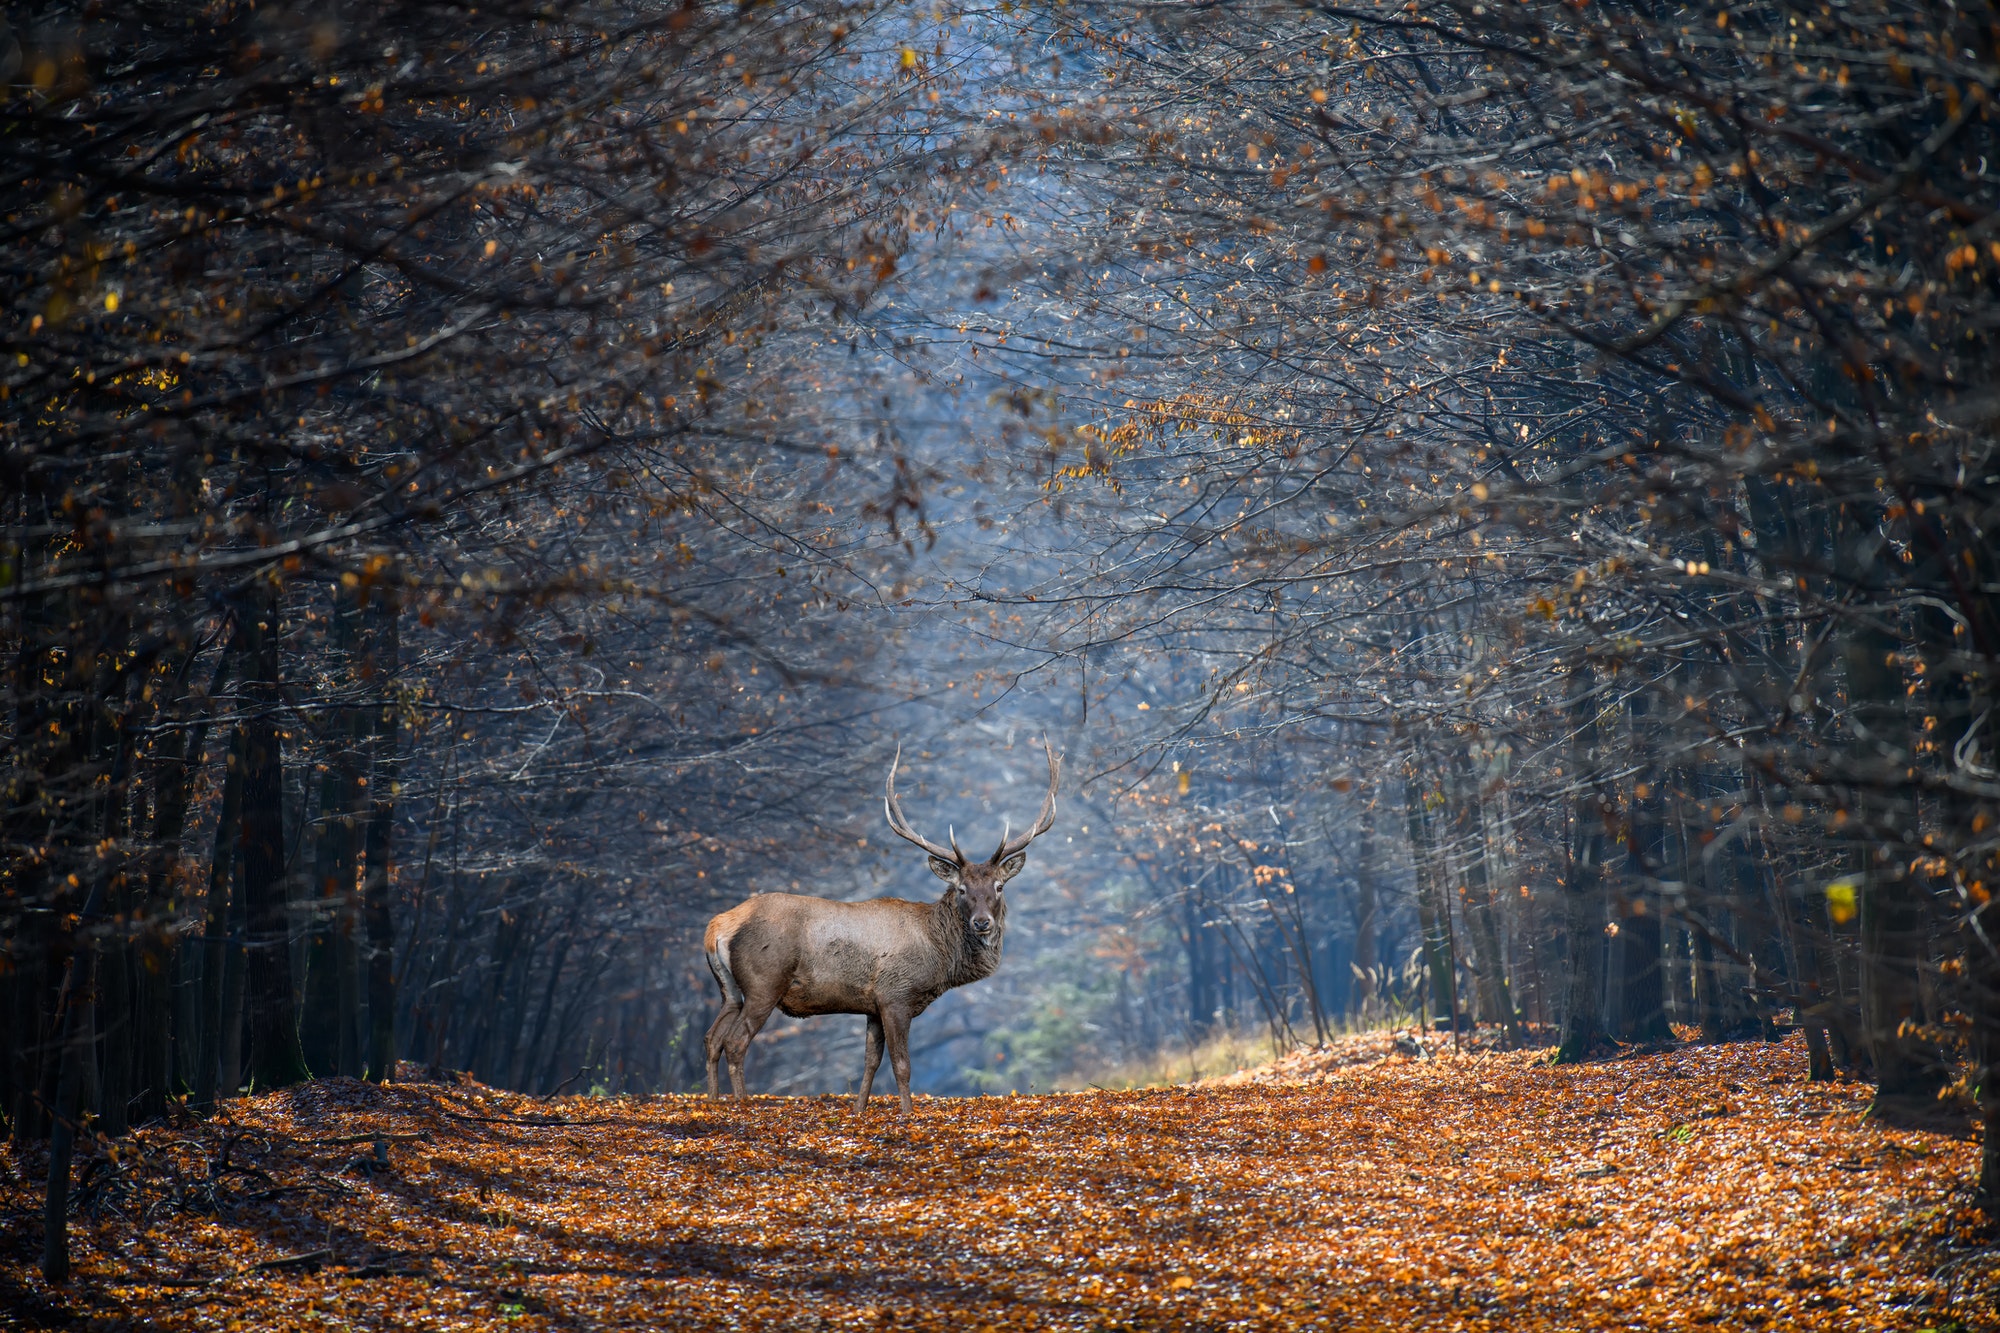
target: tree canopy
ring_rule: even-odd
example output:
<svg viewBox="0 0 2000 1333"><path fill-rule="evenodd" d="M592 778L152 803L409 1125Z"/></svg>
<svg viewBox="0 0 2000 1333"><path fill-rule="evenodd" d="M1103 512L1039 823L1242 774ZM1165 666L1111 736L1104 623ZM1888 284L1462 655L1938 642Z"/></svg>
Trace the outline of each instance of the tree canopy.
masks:
<svg viewBox="0 0 2000 1333"><path fill-rule="evenodd" d="M59 1273L75 1140L304 1078L457 1069L520 1092L687 1090L715 993L699 945L707 916L761 890L850 898L932 892L873 808L899 742L919 826L1028 819L1044 733L1068 756L1060 817L1014 894L1007 968L944 1001L914 1034L919 1088L964 1093L1148 1077L1254 1032L1280 1049L1401 1021L1587 1061L1622 1048L1802 1035L1812 1080L1868 1079L1877 1116L1982 1123L1981 1197L2000 1193L2000 969L1987 912L1997 880L1995 355L2000 59L1991 6L1834 3L1002 4L996 8L811 0L755 5L150 2L46 4L5 35L6 311L0 322L0 633L8 659L0 884L0 1108L15 1143L49 1149L49 1272ZM820 1023L760 1043L751 1079L776 1092L844 1089L861 1032Z"/></svg>

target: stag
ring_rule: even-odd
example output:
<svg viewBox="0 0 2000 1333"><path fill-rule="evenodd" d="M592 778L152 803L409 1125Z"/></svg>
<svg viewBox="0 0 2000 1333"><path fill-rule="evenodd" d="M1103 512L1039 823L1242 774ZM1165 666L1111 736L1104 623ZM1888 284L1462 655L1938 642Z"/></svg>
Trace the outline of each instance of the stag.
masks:
<svg viewBox="0 0 2000 1333"><path fill-rule="evenodd" d="M885 786L885 810L891 830L929 855L929 869L948 886L937 901L926 903L890 898L848 903L788 893L760 893L709 921L704 942L707 960L721 991L723 1008L706 1035L708 1095L718 1098L717 1068L725 1056L735 1097L745 1096L743 1065L748 1047L775 1008L794 1017L839 1013L863 1014L867 1019L865 1064L854 1109L863 1113L886 1045L904 1113L912 1109L908 1036L910 1022L946 991L988 977L1000 962L1005 923L1004 885L1024 868L1027 846L1053 826L1060 763L1045 739L1049 781L1048 792L1036 822L1018 837L1005 830L998 848L987 861L968 861L950 832L944 846L915 833L903 816L894 793L899 746Z"/></svg>

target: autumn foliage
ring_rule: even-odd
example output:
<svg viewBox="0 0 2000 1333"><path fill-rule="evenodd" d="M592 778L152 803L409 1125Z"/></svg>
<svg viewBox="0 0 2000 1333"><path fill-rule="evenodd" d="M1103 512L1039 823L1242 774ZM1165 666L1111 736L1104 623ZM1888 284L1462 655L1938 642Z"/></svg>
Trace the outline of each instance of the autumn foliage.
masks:
<svg viewBox="0 0 2000 1333"><path fill-rule="evenodd" d="M854 1116L845 1098L526 1098L470 1082L325 1082L232 1103L225 1117L152 1126L96 1151L83 1167L74 1282L52 1290L33 1271L35 1190L18 1174L5 1187L5 1302L33 1322L92 1316L168 1329L705 1327L756 1328L1252 1327L1905 1329L1978 1325L1993 1289L1981 1224L1964 1194L1977 1150L1961 1133L1887 1128L1865 1116L1866 1086L1806 1082L1798 1040L1646 1052L1582 1067L1549 1066L1542 1051L1454 1053L1448 1041L1376 1034L1217 1083L1127 1092L918 1101L916 1114Z"/></svg>
<svg viewBox="0 0 2000 1333"><path fill-rule="evenodd" d="M1103 4L638 0L49 0L0 36L0 860L0 1317L209 1327L680 1324L1965 1328L1993 1311L1983 1216L2000 1221L2000 399L2000 0L1766 0ZM1017 887L1007 963L923 1018L917 1087L980 1094L1106 1082L1242 1038L1314 1049L1233 1081L1137 1092L924 1101L908 1120L816 1100L691 1101L711 992L699 942L708 915L761 890L855 899L933 886L883 847L874 784L897 751L937 826L995 815L1041 731L1071 759L1060 824ZM750 1076L765 1093L839 1088L855 1027L773 1025Z"/></svg>

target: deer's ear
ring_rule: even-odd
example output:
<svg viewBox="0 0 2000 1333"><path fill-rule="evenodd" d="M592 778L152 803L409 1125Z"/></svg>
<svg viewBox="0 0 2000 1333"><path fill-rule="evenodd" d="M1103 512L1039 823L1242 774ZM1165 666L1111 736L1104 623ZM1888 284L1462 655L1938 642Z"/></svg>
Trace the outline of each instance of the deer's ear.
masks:
<svg viewBox="0 0 2000 1333"><path fill-rule="evenodd" d="M1017 874L1024 868L1026 859L1025 852L1014 854L1000 864L998 879L1003 882Z"/></svg>
<svg viewBox="0 0 2000 1333"><path fill-rule="evenodd" d="M961 882L961 874L958 866L939 857L931 857L928 863L931 870L936 876L950 884L956 885Z"/></svg>

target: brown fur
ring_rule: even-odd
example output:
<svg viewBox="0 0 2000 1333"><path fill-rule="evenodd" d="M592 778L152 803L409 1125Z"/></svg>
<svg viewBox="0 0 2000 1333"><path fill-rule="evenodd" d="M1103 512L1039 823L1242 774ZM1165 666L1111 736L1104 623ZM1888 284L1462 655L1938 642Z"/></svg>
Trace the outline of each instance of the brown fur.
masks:
<svg viewBox="0 0 2000 1333"><path fill-rule="evenodd" d="M929 904L889 898L850 903L784 893L759 894L709 921L703 948L722 995L723 1008L706 1035L708 1095L719 1096L718 1067L726 1058L734 1095L745 1096L743 1066L748 1047L775 1008L795 1017L846 1012L867 1015L866 1056L855 1109L864 1111L886 1046L904 1111L911 1110L908 1024L947 990L989 977L999 964L1005 925L1004 884L1024 867L1026 844L1052 825L1058 764L1050 750L1050 792L1036 825L1021 839L1005 838L991 860L972 863L956 850L924 841L907 829L895 804L893 763L885 803L893 830L932 853L929 868L949 885L941 898Z"/></svg>

